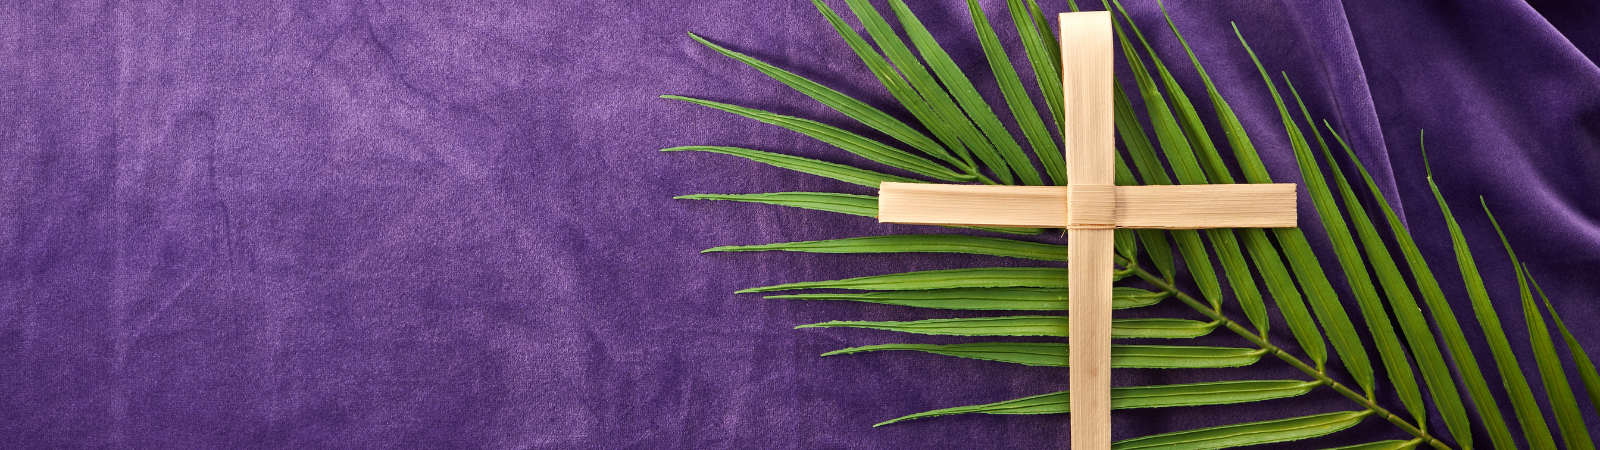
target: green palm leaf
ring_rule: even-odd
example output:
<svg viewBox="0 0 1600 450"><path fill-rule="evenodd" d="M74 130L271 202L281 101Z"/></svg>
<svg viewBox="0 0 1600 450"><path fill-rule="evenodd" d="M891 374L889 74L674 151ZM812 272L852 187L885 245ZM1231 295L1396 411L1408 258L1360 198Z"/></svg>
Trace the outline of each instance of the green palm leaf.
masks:
<svg viewBox="0 0 1600 450"><path fill-rule="evenodd" d="M1235 28L1273 97L1300 172L1385 368L1386 384L1379 384L1361 339L1304 234L1298 229L1267 230L1207 230L1213 255L1195 230L1171 232L1201 295L1192 296L1176 287L1174 254L1163 230L1119 230L1116 235L1117 280L1133 274L1158 289L1114 288L1113 308L1150 306L1172 296L1211 321L1166 318L1115 320L1114 337L1192 338L1224 327L1259 348L1113 345L1112 366L1118 369L1228 367L1252 364L1270 353L1316 380L1308 382L1232 382L1117 388L1115 408L1189 406L1297 395L1323 385L1358 404L1363 410L1183 431L1117 442L1116 448L1215 448L1311 438L1347 428L1370 416L1380 417L1417 438L1349 446L1362 449L1451 448L1431 435L1422 420L1430 413L1414 374L1419 370L1446 428L1463 447L1472 448L1471 427L1447 355L1497 448L1515 445L1462 332L1420 250L1347 144L1333 132L1381 210L1429 313L1426 317L1386 243L1316 126L1311 129L1331 173L1325 177L1306 136L1258 59ZM1043 184L1043 178L997 114L903 0L889 1L910 45L867 0L845 0L873 42L869 42L823 2L814 0L816 7L885 88L930 135L879 110L754 58L696 39L935 159L931 160L815 121L698 99L667 96L789 128L882 164L937 180ZM1234 183L1235 177L1187 93L1120 4L1116 5L1138 45L1123 33L1123 21L1112 21L1144 106L1142 120L1119 84L1113 86L1115 125L1128 155L1116 154L1117 185ZM961 310L1066 311L1067 270L1057 267L982 267L902 273L756 287L740 293L822 289L766 298L853 301L912 307ZM1061 124L1060 54L1043 13L1032 0L1007 0L1010 17L1050 114L1043 117L981 5L968 0L973 29L1012 118L1055 184L1065 182L1050 122ZM960 235L894 235L711 248L705 252L783 251L836 254L940 252L1060 262L1066 260L1066 246L1046 243ZM1509 348L1460 231L1430 176L1429 182L1443 210L1470 298L1530 446L1553 446L1553 437ZM848 327L949 336L1066 336L1068 317L1036 315L899 321L829 321L796 328ZM1544 320L1525 285L1522 305L1545 389L1568 447L1592 448ZM1067 344L1047 342L981 342L958 344L885 344L842 349L824 355L903 350L1036 366L1066 367ZM1238 118L1163 8L1163 16L1197 71L1245 182L1273 182ZM729 147L692 146L667 149L728 154L779 167L867 186L912 178L776 153ZM815 192L780 192L760 194L698 194L678 198L753 202L875 217L877 197ZM1034 414L1066 412L1068 394L1060 392L988 404L927 411L883 423L959 413ZM1311 365L1269 342L1270 315L1249 266L1253 265ZM1600 408L1600 376L1546 299L1545 304L1565 338L1593 403ZM1215 256L1249 324L1237 323L1222 310L1223 291L1211 258ZM1380 407L1374 393L1392 389L1411 414L1410 422ZM1325 362L1335 354L1365 395L1335 381ZM1314 123L1292 84L1287 85L1305 121ZM1544 295L1511 254L1520 278ZM1040 233L1039 229L987 229L1000 232ZM1156 275L1140 267L1144 257L1153 262ZM1143 131L1147 119L1160 153ZM1449 352L1433 341L1435 331ZM1276 387L1248 383L1288 383Z"/></svg>
<svg viewBox="0 0 1600 450"><path fill-rule="evenodd" d="M1043 185L1040 175L1007 129L956 63L935 40L932 35L902 0L890 0L891 9L900 22L907 35L942 84L992 144L1006 165L1016 172L1023 185Z"/></svg>
<svg viewBox="0 0 1600 450"><path fill-rule="evenodd" d="M698 194L678 196L673 199L696 200L719 200L768 204L870 217L877 216L877 197L847 194L811 192L782 192L780 193L743 194Z"/></svg>
<svg viewBox="0 0 1600 450"><path fill-rule="evenodd" d="M1177 107L1177 116L1152 114L1157 130L1178 128L1186 138L1180 145L1175 136L1167 138L1174 141L1172 146L1163 140L1163 148L1167 153L1180 182L1184 184L1207 184L1211 182L1232 183L1232 178L1218 158L1202 168L1193 151L1197 148L1202 155L1215 155L1216 151L1192 105L1138 28L1118 2L1113 2L1129 23L1132 31L1152 59L1152 64L1162 80L1169 100ZM1205 232L1211 241L1237 299L1252 324L1262 336L1267 336L1269 325L1265 305L1254 280L1246 264L1233 229L1212 229ZM1122 41L1126 48L1128 42L1125 37ZM1157 110L1162 110L1163 105L1158 105ZM1203 294L1206 288L1202 283ZM1141 91L1145 90L1142 82Z"/></svg>
<svg viewBox="0 0 1600 450"><path fill-rule="evenodd" d="M827 106L907 144L927 154L954 164L958 164L954 158L937 142L906 124L873 107L809 80L749 56L719 46L690 32L690 37L702 44L722 54L746 64L810 97Z"/></svg>
<svg viewBox="0 0 1600 450"><path fill-rule="evenodd" d="M1240 367L1253 364L1266 354L1266 350L1254 349L1219 347L1136 345L1111 345L1111 367L1116 368L1176 369ZM1068 346L1064 343L1037 343L992 342L940 345L928 344L885 344L848 348L825 353L821 356L831 356L875 351L906 350L973 359L1037 366L1068 367Z"/></svg>
<svg viewBox="0 0 1600 450"><path fill-rule="evenodd" d="M977 336L1041 336L1068 337L1068 318L1064 316L1013 316L952 319L935 319L915 321L834 321L799 326L795 328L816 328L839 327L862 328L932 335ZM1207 335L1219 326L1220 322L1202 322L1180 319L1158 319L1117 319L1112 321L1111 338L1192 338Z"/></svg>
<svg viewBox="0 0 1600 450"><path fill-rule="evenodd" d="M1554 442L1522 371L1510 346L1477 268L1476 263L1459 225L1433 179L1430 168L1428 172L1429 185L1445 219L1460 270L1476 317L1489 344L1504 386L1509 394L1514 411L1528 441L1537 448L1554 448Z"/></svg>
<svg viewBox="0 0 1600 450"><path fill-rule="evenodd" d="M1114 120L1115 128L1121 141L1131 154L1145 184L1172 184L1165 171L1157 158L1138 119L1134 114L1130 102L1118 83L1113 82ZM1144 242L1147 254L1165 280L1173 280L1175 275L1175 263L1165 233L1159 230L1141 229L1136 231L1139 241ZM1119 152L1117 158L1118 173L1131 172Z"/></svg>
<svg viewBox="0 0 1600 450"><path fill-rule="evenodd" d="M876 51L853 29L849 27L837 13L820 0L813 0L813 3L873 74L896 99L903 106L947 147L955 150L955 156L960 158L959 162L946 156L935 155L978 176L986 182L990 181L979 175L961 139L959 131L944 124L946 120L943 115L919 95L913 87Z"/></svg>
<svg viewBox="0 0 1600 450"><path fill-rule="evenodd" d="M981 45L1005 100L1028 142L1034 155L1056 185L1067 185L1064 156L1024 88L1017 73L977 0L968 0L967 4Z"/></svg>
<svg viewBox="0 0 1600 450"><path fill-rule="evenodd" d="M1333 244L1335 254L1346 275L1347 284L1351 288L1377 347L1384 366L1401 400L1419 425L1426 419L1426 412L1412 367L1371 281L1370 276L1346 222L1304 138L1298 137L1298 124L1293 123L1285 108L1280 107L1286 127L1296 128L1297 132L1291 134L1291 142L1301 171L1325 230ZM1326 152L1326 145L1314 127L1313 134ZM1291 92L1298 99L1292 84L1288 84Z"/></svg>
<svg viewBox="0 0 1600 450"><path fill-rule="evenodd" d="M931 252L976 254L1050 261L1067 261L1067 246L996 238L953 235L894 235L837 239L831 240L795 242L742 246L725 246L708 249L703 252L783 251L823 253L874 253Z"/></svg>
<svg viewBox="0 0 1600 450"><path fill-rule="evenodd" d="M1240 237L1301 347L1309 354L1320 370L1327 360L1325 344L1282 260L1264 231L1259 229L1234 229ZM1162 8L1163 14L1176 39L1185 49L1205 86L1225 133L1236 152L1237 160L1250 183L1272 183L1271 179L1232 110L1218 92L1199 60ZM1180 121L1198 153L1208 177L1214 182L1235 183L1234 179L1222 163L1222 158L1205 131L1204 126L1192 104L1149 45L1145 46L1178 108ZM1252 284L1231 280L1232 274L1247 272L1231 261L1232 255L1221 255L1230 277L1230 285L1246 286L1246 291L1240 292L1241 303L1257 328L1266 336L1265 310ZM1146 42L1140 33L1140 42Z"/></svg>
<svg viewBox="0 0 1600 450"><path fill-rule="evenodd" d="M1419 290L1460 374L1463 383L1467 388L1471 400L1482 419L1481 423L1485 426L1495 447L1504 449L1515 448L1514 442L1481 370L1460 326L1444 295L1441 287L1428 266L1412 236L1384 197L1375 193L1379 192L1376 183L1352 150L1348 146L1344 146L1347 155L1355 165L1376 201L1384 213L1391 233L1397 241ZM1470 442L1470 433L1451 431L1461 442Z"/></svg>
<svg viewBox="0 0 1600 450"><path fill-rule="evenodd" d="M1372 411L1349 411L1241 424L1163 434L1120 441L1112 445L1112 450L1158 449L1174 450L1178 449L1193 450L1222 448L1299 440L1330 434L1354 426L1370 415Z"/></svg>
<svg viewBox="0 0 1600 450"><path fill-rule="evenodd" d="M1051 51L1060 52L1054 40L1046 41L1046 37L1052 36L1048 26L1041 26L1035 19L1039 9L1032 0L1025 6L1021 0L1007 0L1007 6L1034 73L1037 84L1051 114L1052 121L1059 125L1062 121L1064 97L1061 79L1059 55L1053 55Z"/></svg>
<svg viewBox="0 0 1600 450"><path fill-rule="evenodd" d="M1408 450L1416 448L1423 443L1420 438L1409 441L1390 440L1335 448L1327 450Z"/></svg>
<svg viewBox="0 0 1600 450"><path fill-rule="evenodd" d="M1471 442L1470 424L1458 391L1427 321L1423 315L1391 254L1383 242L1372 221L1362 208L1350 185L1326 145L1322 145L1323 156L1329 164L1333 177L1359 236L1363 246L1399 324L1437 407L1441 413L1451 434L1463 442ZM1353 152L1337 134L1332 134L1348 154ZM1373 197L1381 197L1377 191L1372 191ZM1300 109L1306 110L1303 101Z"/></svg>
<svg viewBox="0 0 1600 450"><path fill-rule="evenodd" d="M819 122L706 100L665 94L662 98L685 101L790 129L870 160L940 180L957 182L975 180L976 176L956 173L945 167L874 140Z"/></svg>
<svg viewBox="0 0 1600 450"><path fill-rule="evenodd" d="M1013 184L1015 180L1010 169L992 142L974 124L922 63L915 57L910 49L878 11L865 0L847 0L847 4L877 45L904 76L913 89L923 97L936 119L932 124L924 120L924 125L930 128L949 127L951 132L986 166L991 170L1002 184Z"/></svg>
<svg viewBox="0 0 1600 450"><path fill-rule="evenodd" d="M1244 403L1299 396L1307 393L1321 383L1290 380L1260 380L1256 381L1231 381L1174 385L1144 386L1115 388L1111 389L1111 409L1153 408ZM929 417L970 413L1015 415L1030 414L1061 414L1069 412L1070 398L1068 391L1052 393L993 403L941 409L912 414L876 424L875 427L903 421Z"/></svg>
<svg viewBox="0 0 1600 450"><path fill-rule="evenodd" d="M1253 260L1265 279L1269 290L1302 347L1321 370L1328 359L1323 338L1312 321L1304 303L1278 256L1262 230L1245 229L1240 231ZM1335 348L1344 353L1360 353L1360 361L1354 367L1359 368L1366 365L1364 351L1360 349L1353 327L1342 309L1335 306L1332 288L1312 254L1309 246L1299 229L1273 229L1283 244L1291 265L1305 286L1308 296L1335 342ZM1232 109L1221 95L1190 46L1162 7L1163 16L1177 40L1183 46L1205 87L1238 163L1249 183L1273 183L1249 138ZM1206 153L1202 147L1202 157L1220 160L1221 156ZM1212 169L1221 176L1227 172Z"/></svg>
<svg viewBox="0 0 1600 450"><path fill-rule="evenodd" d="M1175 172L1180 174L1180 182L1185 174L1198 174L1198 166L1192 162L1192 152L1166 105L1162 95L1154 85L1133 47L1121 30L1121 24L1113 20L1114 31L1136 79L1149 117L1163 151ZM1172 230L1172 234L1188 267L1191 277L1199 287L1205 299L1209 301L1214 309L1220 309L1221 289L1208 253L1195 230ZM1156 173L1160 172L1158 165L1141 170ZM1135 155L1135 161L1150 160L1151 156L1142 157ZM1186 153L1191 159L1182 159Z"/></svg>
<svg viewBox="0 0 1600 450"><path fill-rule="evenodd" d="M1327 279L1302 233L1297 229L1279 229L1274 230L1289 230L1277 233L1284 244L1291 265L1295 270L1325 328L1329 330L1331 341L1351 375L1364 390L1369 398L1373 397L1375 381L1368 357L1355 332L1346 312L1338 302ZM1304 167L1308 161L1299 155L1309 154L1308 146L1289 113L1271 78L1236 28L1235 32L1265 81L1277 107L1282 121L1303 174L1313 173ZM1306 187L1313 190L1313 202L1331 203L1324 180L1319 178L1306 178ZM1332 212L1328 207L1318 206L1318 211L1328 223ZM1353 248L1346 247L1341 250L1345 253L1354 252Z"/></svg>
<svg viewBox="0 0 1600 450"><path fill-rule="evenodd" d="M1549 331L1536 304L1532 300L1531 296L1525 296L1524 305L1524 313L1528 319L1528 327L1533 339L1536 361L1540 369L1547 395L1556 414L1557 421L1562 433L1564 443L1568 449L1586 449L1593 450L1595 446L1578 406L1576 397L1565 375L1554 345L1549 336ZM1548 306L1548 299L1524 266L1522 272Z"/></svg>
<svg viewBox="0 0 1600 450"><path fill-rule="evenodd" d="M1587 353L1568 330L1564 323L1551 304L1549 300L1535 281L1534 286L1538 290L1547 310L1551 313L1551 317L1563 337L1572 356L1592 405L1596 410L1600 412L1600 374Z"/></svg>
<svg viewBox="0 0 1600 450"><path fill-rule="evenodd" d="M732 147L710 146L683 146L660 150L664 152L687 151L695 151L724 154L740 157L782 168L833 179L850 183L878 188L881 182L922 182L913 179L880 173L850 166L783 154Z"/></svg>
<svg viewBox="0 0 1600 450"><path fill-rule="evenodd" d="M770 299L837 300L857 301L901 306L961 310L1008 310L1063 311L1068 310L1067 291L1059 289L1015 288L976 288L972 289L944 289L913 291L888 291L864 293L815 293L766 296ZM1167 293L1128 287L1113 287L1112 309L1126 309L1153 305L1168 297Z"/></svg>
<svg viewBox="0 0 1600 450"><path fill-rule="evenodd" d="M997 268L956 269L911 272L836 280L793 283L745 289L735 293L750 293L802 289L900 290L1003 287L1067 288L1067 269L1040 267L1014 268L1003 267Z"/></svg>
<svg viewBox="0 0 1600 450"><path fill-rule="evenodd" d="M1522 307L1537 366L1547 395L1552 405L1566 448L1594 448L1577 406L1575 397L1565 376L1542 316L1534 302L1529 287L1530 276L1515 254L1504 232L1489 210L1485 201L1480 196L1480 202L1507 251L1517 277Z"/></svg>

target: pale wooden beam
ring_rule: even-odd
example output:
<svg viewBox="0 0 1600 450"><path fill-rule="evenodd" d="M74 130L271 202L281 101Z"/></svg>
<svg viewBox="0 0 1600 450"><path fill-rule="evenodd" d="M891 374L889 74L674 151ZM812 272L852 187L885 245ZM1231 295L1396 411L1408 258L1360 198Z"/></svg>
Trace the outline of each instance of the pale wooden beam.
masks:
<svg viewBox="0 0 1600 450"><path fill-rule="evenodd" d="M1063 227L1067 222L1067 207L1066 188L1054 186L1004 186L952 185L884 182L880 185L878 218L880 222L891 223L957 225L978 225L1012 227Z"/></svg>
<svg viewBox="0 0 1600 450"><path fill-rule="evenodd" d="M1111 304L1114 230L1109 228L1114 220L1114 206L1103 206L1104 202L1115 198L1114 183L1112 33L1109 11L1062 13L1060 19L1065 101L1063 130L1069 183L1069 202L1077 196L1096 203L1084 215L1075 218L1069 209L1069 225L1103 225L1108 228L1070 230L1068 238L1069 280L1069 343L1071 432L1073 448L1082 449L1109 449L1111 444L1110 403L1110 368Z"/></svg>
<svg viewBox="0 0 1600 450"><path fill-rule="evenodd" d="M1220 184L1215 185L1141 186L1113 186L1114 207L1112 225L1118 228L1155 228L1170 229L1295 227L1296 223L1296 184ZM1045 227L1054 228L1076 226L1069 222L1068 187L1054 186L1011 186L951 185L885 182L880 185L879 221L887 223L957 225L1004 227ZM1100 215L1111 209L1102 204ZM1074 207L1087 200L1073 200Z"/></svg>
<svg viewBox="0 0 1600 450"><path fill-rule="evenodd" d="M1202 228L1260 228L1295 227L1297 221L1296 184L1244 184L1132 186L1117 186L1116 209L1116 226L1121 228L1197 229Z"/></svg>

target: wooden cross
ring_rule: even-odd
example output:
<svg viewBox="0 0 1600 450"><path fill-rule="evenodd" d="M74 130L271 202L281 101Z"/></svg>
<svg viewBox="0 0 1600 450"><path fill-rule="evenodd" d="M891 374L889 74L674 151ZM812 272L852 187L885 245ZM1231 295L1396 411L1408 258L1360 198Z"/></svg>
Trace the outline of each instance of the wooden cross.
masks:
<svg viewBox="0 0 1600 450"><path fill-rule="evenodd" d="M1069 13L1060 14L1065 100L1064 139L1069 186L1000 186L881 183L878 220L888 223L1029 227L1060 227L1068 229L1070 410L1074 449L1110 449L1110 346L1114 228L1148 228L1181 229L1251 227L1296 227L1295 184L1257 184L1157 186L1114 186L1112 26L1108 11Z"/></svg>

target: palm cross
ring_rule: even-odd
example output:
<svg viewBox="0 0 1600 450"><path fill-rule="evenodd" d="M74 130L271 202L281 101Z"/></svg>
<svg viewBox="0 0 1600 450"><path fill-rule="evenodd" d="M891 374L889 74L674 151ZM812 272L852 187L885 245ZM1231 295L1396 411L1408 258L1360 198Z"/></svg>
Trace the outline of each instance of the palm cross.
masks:
<svg viewBox="0 0 1600 450"><path fill-rule="evenodd" d="M1073 446L1082 449L1110 449L1110 350L1114 228L1153 228L1176 229L1294 227L1296 223L1295 184L1237 184L1169 186L1114 186L1115 150L1113 143L1112 30L1108 11L1060 14L1065 102L1064 139L1069 186L1002 186L881 183L879 202L879 221L889 223L1032 227L1059 227L1068 229L1070 408Z"/></svg>

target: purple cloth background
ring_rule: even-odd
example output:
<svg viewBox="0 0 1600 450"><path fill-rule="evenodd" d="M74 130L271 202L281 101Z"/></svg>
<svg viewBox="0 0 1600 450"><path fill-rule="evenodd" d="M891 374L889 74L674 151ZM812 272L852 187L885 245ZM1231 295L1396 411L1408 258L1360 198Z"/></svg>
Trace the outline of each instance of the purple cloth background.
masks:
<svg viewBox="0 0 1600 450"><path fill-rule="evenodd" d="M898 271L1018 263L991 258L921 255L696 254L710 246L938 230L760 205L670 200L672 195L812 190L869 194L867 189L719 155L658 153L657 148L697 144L748 146L855 164L859 160L790 132L656 96L681 93L863 128L687 37L690 30L882 106L893 103L807 2L678 2L666 4L523 2L326 2L12 2L0 8L0 396L0 442L18 448L1037 448L1066 445L1066 416L961 416L870 428L874 422L928 409L996 401L1066 389L1066 371L900 352L819 358L821 352L874 343L962 341L859 330L791 330L796 325L831 320L954 317L968 314L849 303L766 300L730 292L751 286ZM1470 318L1441 218L1427 189L1416 134L1426 128L1435 175L1465 226L1514 347L1528 348L1510 266L1476 201L1482 195L1581 340L1600 352L1600 277L1600 197L1593 196L1600 171L1600 9L1577 1L1485 2L1173 2L1169 5L1280 180L1298 181L1271 101L1227 24L1236 21L1270 70L1288 72L1318 118L1328 119L1352 142L1406 216L1462 317ZM1117 438L1355 407L1325 389L1300 398L1251 404L1117 413ZM917 1L914 8L975 77L988 73L963 4ZM1304 376L1271 358L1244 370L1118 371L1118 385ZM1316 446L1405 436L1376 418ZM1163 53L1178 56L1152 4L1129 5ZM1002 1L984 1L1005 39L1011 39ZM1176 304L1130 313L1199 318ZM1201 93L1191 70L1173 61L1190 93ZM1200 343L1244 345L1221 331ZM1471 338L1481 343L1475 320L1463 319ZM1062 1L1044 1L1047 13L1066 10ZM1293 344L1280 322L1272 339Z"/></svg>

